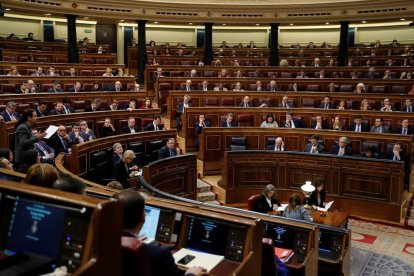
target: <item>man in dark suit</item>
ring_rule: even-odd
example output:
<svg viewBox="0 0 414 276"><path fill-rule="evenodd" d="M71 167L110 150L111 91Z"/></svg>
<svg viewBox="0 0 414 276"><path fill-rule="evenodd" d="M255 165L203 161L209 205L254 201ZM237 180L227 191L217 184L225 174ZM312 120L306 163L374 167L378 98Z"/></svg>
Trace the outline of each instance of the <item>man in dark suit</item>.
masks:
<svg viewBox="0 0 414 276"><path fill-rule="evenodd" d="M66 127L62 125L60 125L57 130L57 131L49 140L49 145L55 150L56 154L62 152L66 153L70 153L71 151L71 145L73 144L72 141L69 136L66 132Z"/></svg>
<svg viewBox="0 0 414 276"><path fill-rule="evenodd" d="M278 88L275 80L271 80L273 81L270 81L267 91L272 92L277 92L281 90Z"/></svg>
<svg viewBox="0 0 414 276"><path fill-rule="evenodd" d="M414 112L414 107L411 99L406 99L405 102L404 107L402 109L403 112Z"/></svg>
<svg viewBox="0 0 414 276"><path fill-rule="evenodd" d="M401 122L401 127L398 128L396 132L397 134L408 135L413 135L414 133L414 128L409 124L409 120L407 119L403 119Z"/></svg>
<svg viewBox="0 0 414 276"><path fill-rule="evenodd" d="M63 109L64 109L66 114L76 113L75 112L75 111L73 107L71 105L71 100L69 98L65 97L63 98L62 99Z"/></svg>
<svg viewBox="0 0 414 276"><path fill-rule="evenodd" d="M234 117L232 113L228 113L226 116L226 121L225 121L221 123L221 127L237 127L237 123L233 121L233 117Z"/></svg>
<svg viewBox="0 0 414 276"><path fill-rule="evenodd" d="M281 125L282 127L291 128L304 128L305 126L303 122L299 119L293 117L293 113L289 112L287 113L286 114L286 119Z"/></svg>
<svg viewBox="0 0 414 276"><path fill-rule="evenodd" d="M379 118L375 118L374 126L372 126L370 132L379 133L388 133L389 131L389 126L385 125L384 126L384 121L382 117L377 117Z"/></svg>
<svg viewBox="0 0 414 276"><path fill-rule="evenodd" d="M38 140L38 141L34 143L34 147L38 152L41 159L40 158L41 163L46 163L53 164L54 162L55 153L54 149L49 146L46 142L42 140ZM35 136L38 134L38 131L35 129L34 128L32 132L34 137Z"/></svg>
<svg viewBox="0 0 414 276"><path fill-rule="evenodd" d="M283 108L293 108L295 107L293 103L291 102L289 102L288 96L283 96L282 101L278 106L278 107Z"/></svg>
<svg viewBox="0 0 414 276"><path fill-rule="evenodd" d="M356 115L354 119L354 121L350 126L348 130L350 131L359 132L368 132L370 131L369 127L366 123L362 122L362 118L360 115Z"/></svg>
<svg viewBox="0 0 414 276"><path fill-rule="evenodd" d="M120 81L116 81L112 86L112 84L108 85L105 85L104 90L105 91L113 91L117 92L124 91L124 89L122 87L122 83Z"/></svg>
<svg viewBox="0 0 414 276"><path fill-rule="evenodd" d="M119 162L120 162L123 156L123 153L124 151L121 143L115 143L112 148L113 148L112 163L113 168L115 168L115 165Z"/></svg>
<svg viewBox="0 0 414 276"><path fill-rule="evenodd" d="M169 138L166 143L166 146L162 147L159 151L158 154L158 158L159 160L162 159L169 157L173 157L179 155L179 148L178 150L175 146L175 139L173 138Z"/></svg>
<svg viewBox="0 0 414 276"><path fill-rule="evenodd" d="M249 96L245 96L243 99L243 100L239 105L239 107L243 107L248 108L246 107L251 107L253 106L251 102L250 103L250 98Z"/></svg>
<svg viewBox="0 0 414 276"><path fill-rule="evenodd" d="M81 144L85 142L88 138L81 130L80 123L78 122L76 122L73 126L71 131L70 131L68 135L73 144Z"/></svg>
<svg viewBox="0 0 414 276"><path fill-rule="evenodd" d="M319 108L326 109L335 109L335 105L330 101L330 97L328 96L327 95L321 103L319 107Z"/></svg>
<svg viewBox="0 0 414 276"><path fill-rule="evenodd" d="M157 115L155 115L152 123L147 124L145 127L145 131L159 131L164 130L164 128L161 121L161 116Z"/></svg>
<svg viewBox="0 0 414 276"><path fill-rule="evenodd" d="M54 81L54 87L51 88L46 91L52 93L63 92L62 87L60 81Z"/></svg>
<svg viewBox="0 0 414 276"><path fill-rule="evenodd" d="M203 128L210 127L211 127L210 121L206 120L205 121L205 116L204 114L200 114L198 118L198 122L195 123L195 127L196 135L194 143L197 148L198 148L199 144L199 140L198 137L202 132Z"/></svg>
<svg viewBox="0 0 414 276"><path fill-rule="evenodd" d="M192 85L191 87L192 81L188 79L187 78L185 86L184 86L180 89L186 91L191 91L193 90Z"/></svg>
<svg viewBox="0 0 414 276"><path fill-rule="evenodd" d="M40 93L39 87L37 86L33 80L28 80L27 83L27 87L28 93Z"/></svg>
<svg viewBox="0 0 414 276"><path fill-rule="evenodd" d="M145 201L141 194L138 191L129 189L130 190L123 190L114 196L123 207L123 226L122 243L128 243L130 244L134 242L138 245L141 242L137 238L145 221ZM165 247L142 243L146 259L148 262L151 275L161 275L178 276L182 274L176 265L174 259L169 250ZM139 273L132 264L141 261L139 260L131 260L124 255L123 260L123 269L124 275L139 275ZM185 271L185 276L201 276L208 275L204 268L196 267L192 267Z"/></svg>
<svg viewBox="0 0 414 276"><path fill-rule="evenodd" d="M20 84L20 85L15 91L15 93L20 94L25 94L29 93L28 89L27 88L27 83L24 81L23 80Z"/></svg>
<svg viewBox="0 0 414 276"><path fill-rule="evenodd" d="M324 146L319 143L320 138L319 137L319 136L315 134L311 136L310 143L308 143L305 145L304 152L312 153L314 154L323 153L324 151Z"/></svg>
<svg viewBox="0 0 414 276"><path fill-rule="evenodd" d="M184 113L185 108L188 108L193 106L191 102L190 101L191 97L188 95L184 95L183 100L183 102L181 102L177 105L176 114L176 119L177 127L180 131L182 127L182 113Z"/></svg>
<svg viewBox="0 0 414 276"><path fill-rule="evenodd" d="M64 104L63 106L62 102L58 102L55 104L55 108L49 112L49 115L61 115L68 114L64 108Z"/></svg>
<svg viewBox="0 0 414 276"><path fill-rule="evenodd" d="M140 132L140 130L139 126L136 126L136 122L134 117L130 117L129 116L127 125L123 126L121 130L121 133L136 133Z"/></svg>
<svg viewBox="0 0 414 276"><path fill-rule="evenodd" d="M35 110L31 109L26 109L23 113L21 118L16 125L15 146L15 157L14 157L16 165L22 162L24 153L28 150L34 149L34 144L45 137L47 133L38 133L34 136L32 132L32 128L35 124L37 120L37 116Z"/></svg>
<svg viewBox="0 0 414 276"><path fill-rule="evenodd" d="M341 156L345 155L350 156L352 155L352 148L348 145L349 143L349 139L346 137L341 137L338 144L333 146L332 151L331 149L331 154Z"/></svg>
<svg viewBox="0 0 414 276"><path fill-rule="evenodd" d="M3 118L4 122L15 121L19 120L19 116L16 111L15 111L17 107L16 103L10 101L6 103L6 107L4 111L1 113L0 114Z"/></svg>
<svg viewBox="0 0 414 276"><path fill-rule="evenodd" d="M102 111L100 105L102 101L101 99L97 98L95 98L91 103L91 104L85 107L85 112L91 112L98 111Z"/></svg>
<svg viewBox="0 0 414 276"><path fill-rule="evenodd" d="M321 115L317 115L316 118L315 122L309 127L312 129L328 129L329 127L327 123L323 119Z"/></svg>
<svg viewBox="0 0 414 276"><path fill-rule="evenodd" d="M69 92L85 92L85 90L83 88L81 83L79 82L75 82L74 86L69 88L68 91Z"/></svg>
<svg viewBox="0 0 414 276"><path fill-rule="evenodd" d="M39 99L38 104L35 110L38 117L41 117L46 116L47 103L43 100L40 100Z"/></svg>
<svg viewBox="0 0 414 276"><path fill-rule="evenodd" d="M398 142L394 144L392 152L388 152L386 153L385 158L390 160L397 161L405 161L405 154L403 151L402 145Z"/></svg>

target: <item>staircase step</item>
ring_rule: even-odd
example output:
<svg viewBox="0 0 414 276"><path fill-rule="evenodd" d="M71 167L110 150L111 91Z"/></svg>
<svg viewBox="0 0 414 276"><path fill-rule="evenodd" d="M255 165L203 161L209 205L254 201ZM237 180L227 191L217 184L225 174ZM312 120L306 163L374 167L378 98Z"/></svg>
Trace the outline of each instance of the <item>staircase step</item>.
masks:
<svg viewBox="0 0 414 276"><path fill-rule="evenodd" d="M202 181L197 181L197 193L201 193L211 191L211 185L208 184Z"/></svg>
<svg viewBox="0 0 414 276"><path fill-rule="evenodd" d="M197 194L197 200L203 202L208 201L212 201L216 199L216 194L210 191L206 192L200 193Z"/></svg>

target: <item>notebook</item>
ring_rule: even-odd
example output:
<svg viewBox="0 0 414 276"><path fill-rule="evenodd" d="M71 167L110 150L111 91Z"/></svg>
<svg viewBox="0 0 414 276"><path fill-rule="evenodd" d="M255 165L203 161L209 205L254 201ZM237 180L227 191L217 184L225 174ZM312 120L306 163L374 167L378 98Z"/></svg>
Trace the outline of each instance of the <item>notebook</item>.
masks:
<svg viewBox="0 0 414 276"><path fill-rule="evenodd" d="M185 270L193 266L200 266L204 268L209 272L223 260L225 256L211 254L193 250L185 248L180 249L180 250L173 254L174 259L177 266Z"/></svg>
<svg viewBox="0 0 414 276"><path fill-rule="evenodd" d="M332 202L327 203L324 208L320 207L317 207L317 209L318 211L327 212L330 208L332 205L334 201L330 201Z"/></svg>

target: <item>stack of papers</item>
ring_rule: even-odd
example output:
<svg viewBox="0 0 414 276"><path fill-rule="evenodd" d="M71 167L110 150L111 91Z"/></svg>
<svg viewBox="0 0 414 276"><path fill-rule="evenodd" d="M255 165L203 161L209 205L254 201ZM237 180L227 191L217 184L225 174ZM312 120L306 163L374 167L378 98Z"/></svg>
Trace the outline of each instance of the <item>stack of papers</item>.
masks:
<svg viewBox="0 0 414 276"><path fill-rule="evenodd" d="M204 268L209 272L224 259L224 256L211 254L192 250L190 249L183 248L173 254L174 259L177 266L185 270L191 267L196 266L200 266ZM187 263L186 264L186 260L192 260Z"/></svg>
<svg viewBox="0 0 414 276"><path fill-rule="evenodd" d="M287 205L288 207L288 204L281 204L281 206L277 207L277 210L275 211L283 212L285 209Z"/></svg>
<svg viewBox="0 0 414 276"><path fill-rule="evenodd" d="M334 201L330 201L332 202L327 203L324 208L320 207L317 207L317 209L318 211L327 212L330 208L332 205Z"/></svg>

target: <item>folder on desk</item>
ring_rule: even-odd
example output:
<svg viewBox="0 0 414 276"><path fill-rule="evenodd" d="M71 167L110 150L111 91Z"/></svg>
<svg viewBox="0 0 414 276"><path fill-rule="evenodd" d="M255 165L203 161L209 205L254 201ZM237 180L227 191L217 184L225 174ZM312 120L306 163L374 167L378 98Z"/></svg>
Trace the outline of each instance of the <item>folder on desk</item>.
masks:
<svg viewBox="0 0 414 276"><path fill-rule="evenodd" d="M224 256L211 254L193 250L185 248L180 249L180 250L173 254L174 259L177 266L186 270L187 269L193 266L200 266L204 268L209 272L224 259ZM188 262L183 262L184 259L191 260Z"/></svg>
<svg viewBox="0 0 414 276"><path fill-rule="evenodd" d="M287 204L281 204L281 206L278 206L276 211L280 212L284 212L284 211L287 205L288 207L288 204Z"/></svg>
<svg viewBox="0 0 414 276"><path fill-rule="evenodd" d="M332 202L327 203L324 208L320 207L317 207L317 209L318 211L327 212L330 208L332 205L334 201L330 201Z"/></svg>

